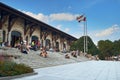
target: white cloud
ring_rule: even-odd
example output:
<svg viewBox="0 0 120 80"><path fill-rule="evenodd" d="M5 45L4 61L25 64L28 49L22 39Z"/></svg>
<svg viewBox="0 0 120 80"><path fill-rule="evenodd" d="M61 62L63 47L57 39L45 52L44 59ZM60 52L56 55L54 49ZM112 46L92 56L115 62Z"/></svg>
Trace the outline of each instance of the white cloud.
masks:
<svg viewBox="0 0 120 80"><path fill-rule="evenodd" d="M25 11L21 11L26 14L39 20L44 22L48 22L49 21L48 17L49 18L48 16L41 13L35 14L31 12Z"/></svg>
<svg viewBox="0 0 120 80"><path fill-rule="evenodd" d="M71 13L54 13L55 14L45 15L43 13L34 14L35 13L29 12L29 11L22 11L24 13L41 21L43 21L43 22L49 22L49 21L72 21L75 20L78 15L78 14L71 14ZM21 10L20 10L21 11Z"/></svg>
<svg viewBox="0 0 120 80"><path fill-rule="evenodd" d="M114 26L113 24L113 26L109 28L99 32L94 35L97 37L103 37L108 36L114 33L120 29L120 27L119 26L115 24Z"/></svg>
<svg viewBox="0 0 120 80"><path fill-rule="evenodd" d="M62 25L57 25L56 28L60 30L61 30Z"/></svg>
<svg viewBox="0 0 120 80"><path fill-rule="evenodd" d="M69 32L70 29L69 28L65 28L65 32Z"/></svg>
<svg viewBox="0 0 120 80"><path fill-rule="evenodd" d="M56 28L63 31L67 33L68 32L71 30L68 28L62 27L62 25L57 25Z"/></svg>
<svg viewBox="0 0 120 80"><path fill-rule="evenodd" d="M49 16L52 21L56 20L59 21L71 21L75 20L78 15L74 15L69 13L59 13L55 14L50 14L50 16Z"/></svg>

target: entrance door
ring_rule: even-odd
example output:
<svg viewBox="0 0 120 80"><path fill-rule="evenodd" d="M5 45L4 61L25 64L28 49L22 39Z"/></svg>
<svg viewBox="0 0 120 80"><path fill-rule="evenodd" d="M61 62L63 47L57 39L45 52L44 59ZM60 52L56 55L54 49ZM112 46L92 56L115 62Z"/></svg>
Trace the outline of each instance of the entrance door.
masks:
<svg viewBox="0 0 120 80"><path fill-rule="evenodd" d="M11 46L14 47L15 47L15 43L20 43L21 39L20 41L21 37L21 33L17 31L12 31L11 36Z"/></svg>

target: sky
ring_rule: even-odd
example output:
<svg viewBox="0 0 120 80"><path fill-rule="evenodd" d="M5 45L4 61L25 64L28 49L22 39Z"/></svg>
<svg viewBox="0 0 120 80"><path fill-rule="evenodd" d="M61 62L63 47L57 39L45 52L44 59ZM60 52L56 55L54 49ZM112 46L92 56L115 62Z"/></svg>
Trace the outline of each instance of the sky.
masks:
<svg viewBox="0 0 120 80"><path fill-rule="evenodd" d="M87 31L88 36L90 36L94 43L97 45L98 41L103 40L109 40L113 41L118 40L120 39L120 0L0 0L0 2L1 2L18 10L33 17L58 29L77 38L81 38L79 37L83 36L84 30L84 22L80 22L80 23L76 20L76 16L77 17L84 14L85 18L86 16L87 26Z"/></svg>

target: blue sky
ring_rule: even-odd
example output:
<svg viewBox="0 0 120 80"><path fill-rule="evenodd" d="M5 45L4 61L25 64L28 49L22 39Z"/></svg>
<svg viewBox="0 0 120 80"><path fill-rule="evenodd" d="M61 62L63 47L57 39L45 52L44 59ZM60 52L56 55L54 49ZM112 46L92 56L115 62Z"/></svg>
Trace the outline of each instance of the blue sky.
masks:
<svg viewBox="0 0 120 80"><path fill-rule="evenodd" d="M120 39L120 0L60 0L62 1L58 0L0 0L2 2L20 11L46 23L54 27L71 35L77 38L83 36L83 22L79 23L76 21L76 17L83 14L87 17L87 25L88 35L91 37L95 44L100 40L106 40L108 39L112 41Z"/></svg>

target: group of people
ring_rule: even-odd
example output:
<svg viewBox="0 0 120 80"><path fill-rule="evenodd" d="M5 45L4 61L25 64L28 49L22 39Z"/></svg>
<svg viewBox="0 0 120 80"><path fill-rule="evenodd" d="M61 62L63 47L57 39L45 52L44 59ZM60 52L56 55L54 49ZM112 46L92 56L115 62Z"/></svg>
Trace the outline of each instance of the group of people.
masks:
<svg viewBox="0 0 120 80"><path fill-rule="evenodd" d="M72 56L76 58L78 57L76 56L80 56L80 53L77 49L76 51L72 51L71 53L71 57ZM70 58L69 54L65 54L65 58L67 59L71 59Z"/></svg>
<svg viewBox="0 0 120 80"><path fill-rule="evenodd" d="M40 41L38 39L37 41L33 40L31 44L31 49L35 51L37 51L40 47Z"/></svg>
<svg viewBox="0 0 120 80"><path fill-rule="evenodd" d="M31 43L32 44L27 44L29 43L25 40L20 40L22 41L16 41L15 45L15 49L16 48L20 49L22 53L26 53L26 54L30 51L28 50L32 50L37 51L40 47L40 41L36 40L38 41L33 40Z"/></svg>
<svg viewBox="0 0 120 80"><path fill-rule="evenodd" d="M0 42L0 46L3 47L7 47L5 46L9 47L8 42Z"/></svg>
<svg viewBox="0 0 120 80"><path fill-rule="evenodd" d="M27 54L28 54L30 50L38 51L36 50L40 49L40 41L35 41L33 40L29 46L28 42L25 40L20 41L22 42L17 41L15 45L15 48L18 48L22 53ZM40 56L41 56L45 58L47 58L47 53L45 48L42 48L41 51Z"/></svg>
<svg viewBox="0 0 120 80"><path fill-rule="evenodd" d="M30 47L26 41L23 41L23 44L21 46L21 52L27 54L29 53L30 49L33 49L35 45L31 45ZM42 57L47 58L47 53L45 48L42 48L40 55ZM38 49L38 46L37 47Z"/></svg>

